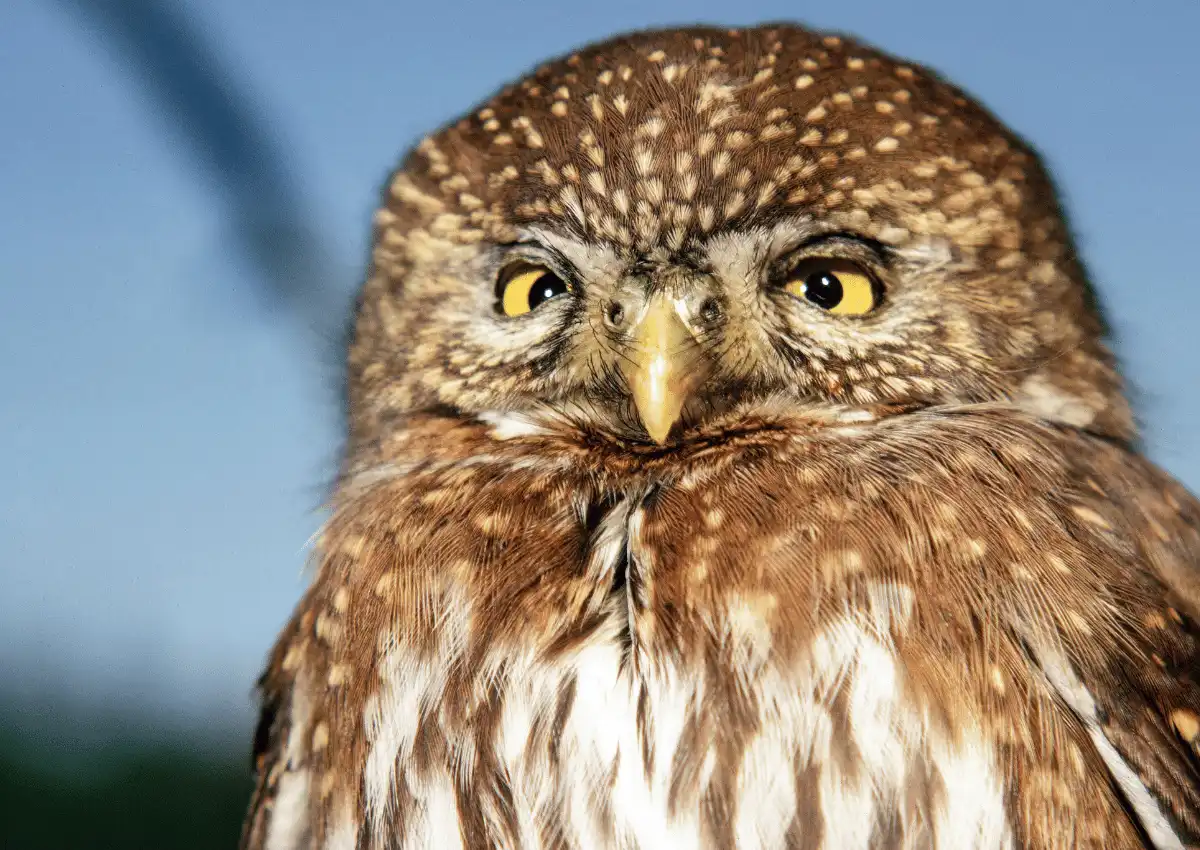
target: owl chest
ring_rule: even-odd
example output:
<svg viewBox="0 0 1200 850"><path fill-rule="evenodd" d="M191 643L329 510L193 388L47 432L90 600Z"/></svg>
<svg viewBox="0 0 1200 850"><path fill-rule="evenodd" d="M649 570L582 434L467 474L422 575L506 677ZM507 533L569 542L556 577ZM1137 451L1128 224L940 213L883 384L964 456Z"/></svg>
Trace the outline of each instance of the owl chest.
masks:
<svg viewBox="0 0 1200 850"><path fill-rule="evenodd" d="M701 597L666 608L673 579L690 560L658 542L654 517L633 505L612 510L597 527L582 567L562 570L560 583L541 605L526 605L532 623L570 623L571 643L515 637L555 632L521 631L524 622L485 630L488 619L465 600L439 608L438 650L417 660L399 644L380 672L386 688L367 706L369 751L364 776L368 817L376 834L395 834L398 847L615 848L793 848L884 850L938 846L995 850L1012 846L1002 769L979 729L936 726L942 711L914 701L893 636L903 631L913 603L908 589L882 581L866 584L866 596L827 607L832 613L813 628L807 643L785 655L773 637L772 608L750 593L729 594L705 608ZM567 610L576 604L579 618L536 620L543 609ZM720 517L712 509L689 527L708 528ZM464 670L463 648L474 645L476 659ZM559 575L548 570L539 588Z"/></svg>
<svg viewBox="0 0 1200 850"><path fill-rule="evenodd" d="M432 771L402 757L397 768L412 798L402 847L757 848L889 848L939 846L1001 848L1012 846L998 783L987 749L978 741L936 739L922 724L920 714L901 704L894 657L849 633L833 637L823 651L829 668L817 664L797 671L764 670L752 681L733 682L662 660L648 668L632 663L617 614L590 641L553 664L511 665L488 707L460 729L445 728L446 769ZM434 706L446 696L431 689L411 702Z"/></svg>

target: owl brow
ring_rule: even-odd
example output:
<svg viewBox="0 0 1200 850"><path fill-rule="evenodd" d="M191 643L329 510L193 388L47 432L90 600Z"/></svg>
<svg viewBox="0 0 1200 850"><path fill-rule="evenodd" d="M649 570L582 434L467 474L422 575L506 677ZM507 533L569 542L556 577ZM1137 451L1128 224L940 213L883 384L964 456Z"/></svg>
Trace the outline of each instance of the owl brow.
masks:
<svg viewBox="0 0 1200 850"><path fill-rule="evenodd" d="M515 261L524 261L531 264L544 264L570 284L580 288L584 283L576 267L563 252L551 245L532 237L526 237L517 240L495 244L501 256L497 262L497 275L496 288L500 286L503 275L499 274L508 265ZM534 258L518 253L523 250L528 251L535 248L538 257Z"/></svg>
<svg viewBox="0 0 1200 850"><path fill-rule="evenodd" d="M887 270L892 268L896 259L896 253L886 245L876 240L849 231L839 231L815 235L787 250L770 262L768 275L772 280L788 274L799 264L818 255L822 247L845 246L861 251L865 250L870 260Z"/></svg>
<svg viewBox="0 0 1200 850"><path fill-rule="evenodd" d="M896 256L894 250L887 245L873 238L851 231L834 231L815 235L803 241L788 251L787 256L801 252L809 252L824 245L845 244L849 243L854 246L865 248L872 254L875 260L886 267L890 266L894 261Z"/></svg>

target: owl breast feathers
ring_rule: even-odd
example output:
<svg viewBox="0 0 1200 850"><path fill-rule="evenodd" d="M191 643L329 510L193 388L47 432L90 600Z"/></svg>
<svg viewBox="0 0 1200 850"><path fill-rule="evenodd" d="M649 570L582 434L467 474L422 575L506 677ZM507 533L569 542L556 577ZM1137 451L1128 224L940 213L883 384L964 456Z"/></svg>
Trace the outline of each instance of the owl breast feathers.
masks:
<svg viewBox="0 0 1200 850"><path fill-rule="evenodd" d="M263 708L255 746L257 785L242 839L246 850L798 848L829 850L1182 848L1200 845L1200 504L1142 456L1103 322L1047 175L1034 152L979 105L932 73L844 38L782 24L735 32L708 28L633 33L549 63L416 145L386 189L348 356L348 442L312 584L278 641L261 682Z"/></svg>

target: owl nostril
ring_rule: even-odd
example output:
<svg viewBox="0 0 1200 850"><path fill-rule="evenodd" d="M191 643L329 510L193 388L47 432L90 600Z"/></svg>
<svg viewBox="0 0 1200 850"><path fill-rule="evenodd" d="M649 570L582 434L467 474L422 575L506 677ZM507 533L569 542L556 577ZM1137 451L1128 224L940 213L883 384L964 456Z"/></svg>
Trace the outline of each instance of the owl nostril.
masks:
<svg viewBox="0 0 1200 850"><path fill-rule="evenodd" d="M720 319L722 315L722 308L718 300L712 297L709 297L704 300L699 309L698 314L702 321L709 324L714 323Z"/></svg>
<svg viewBox="0 0 1200 850"><path fill-rule="evenodd" d="M623 306L620 302L614 301L609 304L606 313L606 317L609 324L614 327L618 327L623 323L625 316L625 310Z"/></svg>

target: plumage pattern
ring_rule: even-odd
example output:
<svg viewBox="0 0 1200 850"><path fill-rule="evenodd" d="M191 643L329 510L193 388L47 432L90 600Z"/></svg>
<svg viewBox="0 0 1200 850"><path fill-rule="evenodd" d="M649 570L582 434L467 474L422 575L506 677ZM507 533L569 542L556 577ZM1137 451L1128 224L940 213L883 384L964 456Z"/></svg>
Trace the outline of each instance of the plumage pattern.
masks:
<svg viewBox="0 0 1200 850"><path fill-rule="evenodd" d="M702 29L632 34L548 64L418 145L388 185L349 355L349 442L329 521L317 544L317 576L276 646L262 681L263 715L255 745L258 782L242 843L247 850L475 848L1182 848L1200 845L1200 503L1135 452L1133 422L1090 290L1038 157L981 108L932 74L845 39L784 25L741 31ZM853 265L879 284L879 305L860 316L839 317L781 288L796 268L829 258ZM562 284L522 316L505 315L496 302L512 263L551 271ZM659 435L649 410L670 410Z"/></svg>

